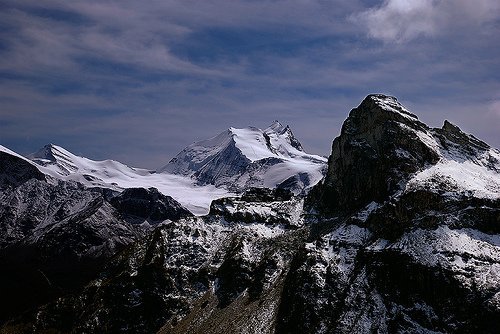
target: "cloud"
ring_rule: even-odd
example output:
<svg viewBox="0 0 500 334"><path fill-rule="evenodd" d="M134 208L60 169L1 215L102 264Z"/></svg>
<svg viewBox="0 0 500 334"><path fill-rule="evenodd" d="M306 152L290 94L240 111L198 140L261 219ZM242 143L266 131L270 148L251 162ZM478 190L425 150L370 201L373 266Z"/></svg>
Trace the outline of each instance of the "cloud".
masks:
<svg viewBox="0 0 500 334"><path fill-rule="evenodd" d="M436 29L436 24L434 8L434 4L432 0L422 0L418 1L404 0L388 0L380 7L368 10L358 15L354 18L365 24L371 37L387 41L402 41L414 38L420 35L432 35Z"/></svg>
<svg viewBox="0 0 500 334"><path fill-rule="evenodd" d="M272 1L223 0L157 1L150 2L122 1L4 0L0 17L0 143L26 154L49 142L56 142L78 153L94 158L113 158L135 166L157 168L194 140L208 138L231 126L241 127L251 125L263 127L275 119L291 125L296 135L312 153L329 154L332 141L348 112L369 92L393 93L426 119L442 118L462 106L461 114L486 112L484 101L498 100L500 63L498 55L500 51L493 1L441 1L387 1L368 9L363 0L311 1L280 0ZM490 119L477 125L474 129L491 129L500 125ZM432 105L443 109L436 113Z"/></svg>
<svg viewBox="0 0 500 334"><path fill-rule="evenodd" d="M430 37L446 34L455 33L457 28L470 29L471 25L480 26L498 19L500 7L498 0L478 0L474 1L464 0L449 1L445 0L385 0L382 5L366 10L351 17L352 20L364 26L369 36L387 42L405 42L421 36Z"/></svg>
<svg viewBox="0 0 500 334"><path fill-rule="evenodd" d="M500 99L490 102L488 108L489 112L494 116L500 119Z"/></svg>

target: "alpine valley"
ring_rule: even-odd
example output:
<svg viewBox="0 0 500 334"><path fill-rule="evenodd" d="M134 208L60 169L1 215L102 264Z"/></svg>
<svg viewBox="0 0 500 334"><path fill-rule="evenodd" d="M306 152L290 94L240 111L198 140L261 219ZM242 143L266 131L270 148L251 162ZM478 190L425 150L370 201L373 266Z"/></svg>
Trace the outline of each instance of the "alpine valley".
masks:
<svg viewBox="0 0 500 334"><path fill-rule="evenodd" d="M330 158L307 154L289 127L276 121L267 128L231 128L214 137L191 145L156 171L130 167L112 160L96 161L80 157L56 145L48 145L26 158L0 145L0 333L426 333L497 333L500 326L500 151L446 121L441 128L430 128L392 97L376 94L367 96L358 107L351 110L332 146Z"/></svg>

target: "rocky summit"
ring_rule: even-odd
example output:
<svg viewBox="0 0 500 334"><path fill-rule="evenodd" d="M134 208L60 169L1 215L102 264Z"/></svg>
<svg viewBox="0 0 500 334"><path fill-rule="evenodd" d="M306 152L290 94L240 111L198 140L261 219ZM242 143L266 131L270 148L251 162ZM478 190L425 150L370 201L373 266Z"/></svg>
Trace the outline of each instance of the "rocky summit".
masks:
<svg viewBox="0 0 500 334"><path fill-rule="evenodd" d="M325 176L309 191L300 191L274 183L268 190L260 183L248 182L241 192L212 201L208 215L194 216L173 199L153 189L116 189L61 179L43 172L45 167L0 147L0 251L2 302L0 333L413 333L497 333L500 326L500 152L445 120L442 128L429 128L393 97L377 94L367 96L357 108L352 109L333 143ZM164 169L196 176L198 182L214 184L238 181L260 157L245 139L256 137L265 158L279 159L279 164L289 164L299 158L320 166L321 159L306 156L289 130L275 123L267 129L234 129L185 150ZM53 161L38 153L37 158L50 165ZM221 159L229 151L235 159ZM225 179L217 180L218 170ZM234 160L238 166L227 165Z"/></svg>

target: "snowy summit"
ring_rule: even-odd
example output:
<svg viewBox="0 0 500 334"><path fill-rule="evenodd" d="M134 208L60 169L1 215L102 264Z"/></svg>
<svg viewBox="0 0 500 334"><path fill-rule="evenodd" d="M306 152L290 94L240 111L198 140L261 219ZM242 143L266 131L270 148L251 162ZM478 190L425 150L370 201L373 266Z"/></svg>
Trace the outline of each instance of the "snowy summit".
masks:
<svg viewBox="0 0 500 334"><path fill-rule="evenodd" d="M274 121L271 125L263 130L255 127L240 128L231 128L209 139L194 143L183 150L165 166L158 171L192 177L200 184L212 184L226 187L231 190L239 192L250 187L285 187L296 193L304 193L321 179L327 162L326 158L305 153L300 143L293 134L289 126L283 126L279 121Z"/></svg>

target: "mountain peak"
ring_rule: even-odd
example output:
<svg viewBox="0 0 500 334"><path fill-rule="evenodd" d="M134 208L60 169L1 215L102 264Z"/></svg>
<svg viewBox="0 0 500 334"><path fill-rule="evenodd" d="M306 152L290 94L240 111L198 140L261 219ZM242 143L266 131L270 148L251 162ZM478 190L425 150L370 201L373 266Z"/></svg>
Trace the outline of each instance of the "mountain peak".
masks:
<svg viewBox="0 0 500 334"><path fill-rule="evenodd" d="M461 132L461 129L456 125L452 123L447 120L444 120L444 125L443 123L442 129L449 132Z"/></svg>
<svg viewBox="0 0 500 334"><path fill-rule="evenodd" d="M324 182L324 190L321 195L323 204L330 209L346 212L368 204L372 201L380 201L400 190L409 175L420 170L426 165L436 163L439 159L439 145L432 136L431 129L410 112L393 97L380 94L373 94L367 96L357 108L352 109L342 128L341 135L334 139L328 172Z"/></svg>
<svg viewBox="0 0 500 334"><path fill-rule="evenodd" d="M72 153L65 149L60 146L51 143L47 144L37 151L33 153L28 155L27 158L39 164L44 166L48 164L53 164L53 163L66 165L67 168L69 164L73 169L74 161L78 157Z"/></svg>
<svg viewBox="0 0 500 334"><path fill-rule="evenodd" d="M462 131L457 125L453 124L446 119L441 129L436 130L443 135L449 142L453 143L459 147L463 150L469 151L473 155L477 154L476 150L484 151L490 149L490 146L486 143L480 140L471 134L468 134ZM441 143L446 147L450 144L445 141Z"/></svg>
<svg viewBox="0 0 500 334"><path fill-rule="evenodd" d="M289 144L294 148L299 151L304 152L304 149L299 141L294 135L289 125L284 126L278 120L274 120L272 124L263 131L264 136L270 138L274 136L283 137L287 142ZM274 150L270 148L271 152Z"/></svg>
<svg viewBox="0 0 500 334"><path fill-rule="evenodd" d="M273 131L277 133L281 133L285 131L288 127L289 126L283 126L278 120L274 120L269 127L268 127L263 131L266 132Z"/></svg>
<svg viewBox="0 0 500 334"><path fill-rule="evenodd" d="M49 169L51 169L62 175L69 175L79 170L78 166L77 161L84 158L78 157L72 153L63 148L52 143L51 143L44 146L40 149L26 157L39 165L46 167L53 166Z"/></svg>
<svg viewBox="0 0 500 334"><path fill-rule="evenodd" d="M405 117L415 120L418 120L418 117L407 109L400 103L396 97L382 94L370 94L363 100L361 104L358 108L372 111L374 109L380 109L394 113L402 115Z"/></svg>
<svg viewBox="0 0 500 334"><path fill-rule="evenodd" d="M57 160L57 156L63 155L66 156L73 155L73 154L61 147L52 143L50 143L45 145L37 151L28 155L27 157L32 160L37 160L41 159L44 160L48 160L52 162L54 162Z"/></svg>
<svg viewBox="0 0 500 334"><path fill-rule="evenodd" d="M342 134L350 134L370 132L379 127L383 126L387 123L398 123L402 126L405 126L420 131L425 131L430 128L420 121L417 116L412 113L407 109L394 97L382 94L371 94L366 97L357 108L352 109L342 127Z"/></svg>
<svg viewBox="0 0 500 334"><path fill-rule="evenodd" d="M57 146L51 143L45 145L37 151L28 155L27 158L41 162L43 161L46 163L51 162L55 162L56 158L53 153Z"/></svg>
<svg viewBox="0 0 500 334"><path fill-rule="evenodd" d="M382 100L391 102L395 103L399 103L397 97L380 93L376 93L372 94L368 94L365 99L378 100Z"/></svg>
<svg viewBox="0 0 500 334"><path fill-rule="evenodd" d="M325 165L327 159L305 153L288 126L284 126L278 121L274 121L269 127L263 130L255 127L237 128L232 127L212 138L194 143L184 149L165 166L157 170L161 173L165 172L195 178L198 184L222 186L239 191L251 186L259 186L274 187L292 177L300 180L299 174L303 175L302 179L307 179L304 183L307 187L312 183L317 182L321 176L321 172Z"/></svg>

